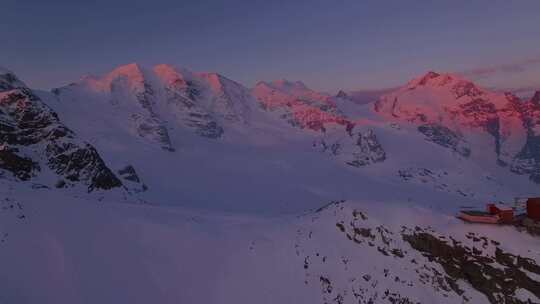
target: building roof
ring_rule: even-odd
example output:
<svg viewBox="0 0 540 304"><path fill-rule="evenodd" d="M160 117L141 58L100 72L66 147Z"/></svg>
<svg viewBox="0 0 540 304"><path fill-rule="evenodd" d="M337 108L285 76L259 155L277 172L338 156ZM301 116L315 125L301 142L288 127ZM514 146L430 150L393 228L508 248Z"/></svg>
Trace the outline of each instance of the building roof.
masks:
<svg viewBox="0 0 540 304"><path fill-rule="evenodd" d="M476 210L462 210L461 213L464 214L472 216L479 216L492 217L495 216L487 212Z"/></svg>
<svg viewBox="0 0 540 304"><path fill-rule="evenodd" d="M509 206L497 203L493 203L492 205L493 205L497 208L502 211L513 211L513 208Z"/></svg>

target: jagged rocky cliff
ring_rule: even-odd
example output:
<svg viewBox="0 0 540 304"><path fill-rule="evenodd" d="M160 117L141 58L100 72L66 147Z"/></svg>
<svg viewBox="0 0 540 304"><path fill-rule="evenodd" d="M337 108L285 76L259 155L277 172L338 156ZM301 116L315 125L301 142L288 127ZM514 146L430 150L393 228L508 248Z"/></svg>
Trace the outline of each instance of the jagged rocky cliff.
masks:
<svg viewBox="0 0 540 304"><path fill-rule="evenodd" d="M30 180L44 181L47 186L65 187L80 184L85 186L88 191L99 190L105 190L122 186L121 182L107 166L95 148L77 137L70 129L60 122L57 114L41 101L39 97L12 73L8 71L0 71L0 168L3 175L10 174L17 179L25 181Z"/></svg>

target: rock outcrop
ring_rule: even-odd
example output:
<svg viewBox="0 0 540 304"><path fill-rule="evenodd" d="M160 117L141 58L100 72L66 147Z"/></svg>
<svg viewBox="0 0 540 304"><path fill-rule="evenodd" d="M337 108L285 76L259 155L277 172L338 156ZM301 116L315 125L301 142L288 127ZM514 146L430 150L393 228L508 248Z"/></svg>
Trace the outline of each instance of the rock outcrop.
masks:
<svg viewBox="0 0 540 304"><path fill-rule="evenodd" d="M423 124L418 127L418 131L425 135L426 139L427 140L444 147L451 149L462 156L467 157L471 155L471 150L464 141L462 137L451 130L439 124L432 123L430 124Z"/></svg>
<svg viewBox="0 0 540 304"><path fill-rule="evenodd" d="M344 131L339 129L324 135L322 138L314 142L314 147L321 149L321 152L326 153L341 160L348 165L355 167L361 167L376 163L382 162L386 160L386 153L372 129L363 130L359 128L353 128L346 133Z"/></svg>
<svg viewBox="0 0 540 304"><path fill-rule="evenodd" d="M121 182L106 165L95 148L86 142L79 140L73 132L61 123L56 113L45 104L11 72L5 71L0 74L0 140L2 147L0 154L0 169L11 172L15 178L22 180L28 180L36 176L47 168L67 185L84 184L88 191L109 189L121 186Z"/></svg>

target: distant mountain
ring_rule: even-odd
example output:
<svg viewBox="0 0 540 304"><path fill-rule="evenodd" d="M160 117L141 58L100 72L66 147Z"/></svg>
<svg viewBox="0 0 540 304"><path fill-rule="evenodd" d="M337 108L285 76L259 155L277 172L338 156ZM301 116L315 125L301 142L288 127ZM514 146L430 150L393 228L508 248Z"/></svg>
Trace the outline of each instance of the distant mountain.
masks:
<svg viewBox="0 0 540 304"><path fill-rule="evenodd" d="M327 94L313 91L300 81L293 82L285 80L269 82L260 82L253 88L253 93L261 103L264 109L271 113L276 114L293 126L321 133L312 145L324 153L336 157L348 165L359 167L379 162L383 162L386 158L384 149L379 142L373 130L357 126L351 118L343 113L337 105L343 101L339 98L333 97Z"/></svg>
<svg viewBox="0 0 540 304"><path fill-rule="evenodd" d="M451 148L466 157L473 155L480 156L484 159L493 159L487 151L475 150L474 146L482 142L488 143L495 157L494 162L501 166L509 166L514 173L529 174L532 180L537 181L536 170L529 165L524 170L523 157L527 163L531 162L529 154L520 152L526 145L530 145L528 135L527 117L534 115L526 111L520 99L510 93L497 93L479 87L473 83L455 75L430 72L425 75L410 82L405 86L394 92L385 95L376 102L374 107L377 112L391 120L406 121L417 126L419 131L425 135L427 139L437 144Z"/></svg>
<svg viewBox="0 0 540 304"><path fill-rule="evenodd" d="M395 88L385 88L387 89L367 90L359 90L347 91L340 90L336 95L336 97L350 100L359 105L365 104L372 103L376 101L383 95L391 92L397 89Z"/></svg>
<svg viewBox="0 0 540 304"><path fill-rule="evenodd" d="M412 184L427 178L434 188L466 196L499 195L488 191L493 180L507 186L497 191L505 194L529 191L531 185L513 177L523 175L538 183L540 160L536 144L535 122L537 97L525 103L510 94L491 92L455 75L431 72L383 95L374 103L358 104L345 91L333 96L310 89L303 82L282 80L258 83L252 90L217 73L200 73L164 64L149 68L129 63L101 76L89 76L69 85L46 92L35 91L30 99L44 106L37 111L55 117L54 122L69 129L72 138L80 138L95 150L99 171L110 173L111 185L122 185L130 194L147 201L159 201L171 196L188 198L194 201L207 201L200 194L211 175L219 191L234 191L233 197L243 197L242 183L221 187L222 176L228 175L233 180L257 180L259 166L266 166L267 183L273 183L273 176L281 176L288 166L295 166L295 180L304 180L318 172L335 170L334 175L344 178L350 173L339 166L355 170L359 180L390 179L394 183ZM352 196L358 193L351 178L337 183L321 186L318 180L305 189L329 186L349 189ZM472 170L479 181L460 180L464 172ZM290 164L283 167L270 166L269 159ZM22 176L29 180L33 176L30 169L23 169ZM471 189L471 183L483 185L475 190ZM298 188L290 186L291 196ZM19 83L21 90L32 91ZM308 171L302 161L309 161ZM314 196L307 189L303 195ZM4 90L13 89L4 83ZM97 187L88 181L91 190ZM177 180L187 181L178 185ZM81 180L91 177L76 177Z"/></svg>
<svg viewBox="0 0 540 304"><path fill-rule="evenodd" d="M375 102L359 103L346 92L333 96L313 90L298 81L259 82L252 90L217 73L199 73L163 64L151 68L129 63L101 76L91 76L47 93L30 89L11 72L0 69L0 258L2 295L0 302L79 303L388 303L530 303L539 298L538 238L514 226L465 225L453 216L461 207L484 208L487 202L504 202L510 207L516 196L540 196L540 91L524 102L512 94L490 91L456 75L430 72L378 97ZM145 203L138 206L114 202Z"/></svg>
<svg viewBox="0 0 540 304"><path fill-rule="evenodd" d="M328 124L348 125L348 123L338 109L332 97L326 94L317 92L310 89L300 81L292 82L285 80L279 80L272 82L259 82L252 90L253 94L259 101L265 110L277 113L281 117L287 120L291 125L303 128L307 128L318 131L324 130Z"/></svg>
<svg viewBox="0 0 540 304"><path fill-rule="evenodd" d="M84 111L89 116L89 120L99 124L114 124L113 130L121 130L125 133L155 144L166 150L174 151L176 147L171 137L169 124L181 125L202 136L210 138L218 138L222 136L224 131L221 125L224 120L233 121L239 121L243 118L241 113L236 113L237 108L232 107L222 84L223 78L217 75L196 75L188 71L178 71L169 66L163 65L157 66L153 69L145 69L136 64L132 64L120 67L101 77L88 77L77 83L53 90L54 94L59 102L59 106L75 116L79 116L77 111ZM91 109L106 109L105 114Z"/></svg>

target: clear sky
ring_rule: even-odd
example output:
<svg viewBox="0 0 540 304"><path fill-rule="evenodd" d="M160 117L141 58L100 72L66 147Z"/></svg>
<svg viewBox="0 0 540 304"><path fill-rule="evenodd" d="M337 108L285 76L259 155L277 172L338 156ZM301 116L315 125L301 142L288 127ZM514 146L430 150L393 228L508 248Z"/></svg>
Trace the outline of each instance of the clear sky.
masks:
<svg viewBox="0 0 540 304"><path fill-rule="evenodd" d="M311 87L323 90L380 88L398 85L428 70L466 72L473 77L489 79L501 86L523 86L540 84L540 1L532 0L501 1L497 0L410 1L329 0L289 1L227 0L220 1L100 0L87 1L67 0L0 0L0 64L14 71L35 89L57 87L79 79L81 75L104 73L119 65L134 62L149 65L168 63L200 71L216 71L251 87L256 81L284 78L303 81Z"/></svg>

